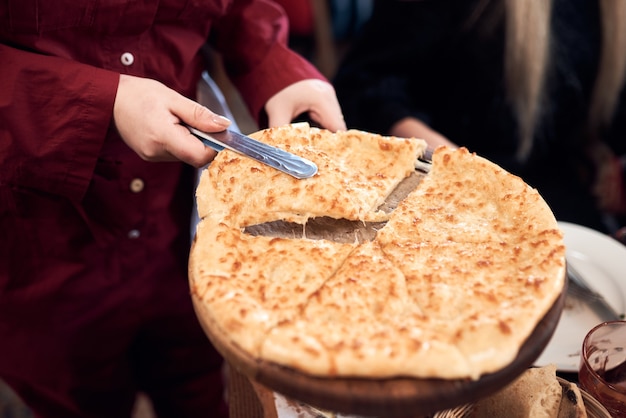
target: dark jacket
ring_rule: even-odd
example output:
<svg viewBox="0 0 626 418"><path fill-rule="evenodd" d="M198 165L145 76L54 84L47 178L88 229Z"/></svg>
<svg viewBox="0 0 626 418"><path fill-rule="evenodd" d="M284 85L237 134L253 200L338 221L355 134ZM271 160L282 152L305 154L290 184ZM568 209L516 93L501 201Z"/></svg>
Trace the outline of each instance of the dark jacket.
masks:
<svg viewBox="0 0 626 418"><path fill-rule="evenodd" d="M385 134L394 123L407 116L417 117L456 143L490 159L516 174L538 189L551 206L559 220L583 224L601 230L605 229L585 181L581 179L581 169L586 167L581 151L585 138L583 134L599 55L600 33L597 2L585 0L555 0L552 20L551 66L547 80L547 88L530 158L522 164L514 158L518 142L517 123L505 93L503 76L504 60L504 28L502 18L497 25L489 25L487 20L497 18L498 2L490 2L487 10L475 24L467 24L479 0L441 0L397 1L383 0L377 2L371 19L357 38L344 58L334 82L348 126ZM621 106L607 138L618 152L624 153L625 124L624 106Z"/></svg>

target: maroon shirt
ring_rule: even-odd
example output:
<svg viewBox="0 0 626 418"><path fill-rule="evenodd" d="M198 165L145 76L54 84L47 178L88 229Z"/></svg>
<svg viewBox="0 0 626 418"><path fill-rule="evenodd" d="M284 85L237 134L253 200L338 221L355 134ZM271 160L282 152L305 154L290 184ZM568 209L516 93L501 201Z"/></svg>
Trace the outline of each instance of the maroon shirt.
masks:
<svg viewBox="0 0 626 418"><path fill-rule="evenodd" d="M25 394L55 391L64 394L95 393L94 384L124 388L120 382L128 371L119 360L148 322L152 333L159 333L159 342L147 344L152 354L169 346L163 340L173 343L197 334L188 291L187 266L194 169L181 163L143 162L120 138L112 124L112 111L120 73L156 79L192 98L203 67L199 51L207 39L223 56L227 72L257 118L267 100L281 89L302 79L323 78L312 65L286 48L287 26L284 15L269 1L131 0L23 0L0 2L0 375ZM172 370L182 370L185 360L192 373L199 368L197 360L181 351L175 358L181 359ZM48 408L49 416L68 416L67 411L55 413ZM28 400L41 403L41 397L31 396ZM153 318L161 318L158 327Z"/></svg>
<svg viewBox="0 0 626 418"><path fill-rule="evenodd" d="M112 244L129 265L144 261L147 254L159 256L173 246L180 246L179 256L185 257L186 247L181 236L188 226L180 223L188 217L192 194L189 168L177 163L145 163L122 142L112 126L112 110L120 73L153 78L192 98L203 64L198 52L207 39L224 57L227 70L249 105L253 115L258 116L268 98L291 83L308 78L323 78L314 68L286 48L287 27L284 15L269 1L203 1L199 0L95 1L60 0L47 2L19 1L0 4L0 225L3 236L0 255L0 297L24 285L28 277L42 274L35 265L49 259L59 268L59 263L72 264L103 256L98 253Z"/></svg>

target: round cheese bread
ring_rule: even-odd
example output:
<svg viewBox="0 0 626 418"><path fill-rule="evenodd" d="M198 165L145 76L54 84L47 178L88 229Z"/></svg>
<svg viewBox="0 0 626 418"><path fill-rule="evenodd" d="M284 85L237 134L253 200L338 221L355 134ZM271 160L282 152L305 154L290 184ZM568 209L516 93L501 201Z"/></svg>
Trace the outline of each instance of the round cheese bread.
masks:
<svg viewBox="0 0 626 418"><path fill-rule="evenodd" d="M441 147L434 152L431 171L391 210L383 210L384 203L398 186L415 172L415 162L425 150L425 141L382 136L355 130L334 133L304 125L292 125L257 132L253 137L309 159L318 164L318 175L302 181L229 151L222 151L203 173L196 193L201 220L191 252L189 269L191 292L201 304L200 319L253 358L283 365L314 376L382 378L404 376L423 378L476 378L501 369L514 360L521 346L561 293L564 285L565 249L555 218L541 196L519 178L463 148L456 150ZM332 219L353 221L360 226L374 222L372 239L355 234L354 240L332 240ZM327 234L307 236L307 224L319 218L326 219ZM291 235L266 233L282 223L303 225L301 230L291 228ZM262 235L250 232L263 223Z"/></svg>

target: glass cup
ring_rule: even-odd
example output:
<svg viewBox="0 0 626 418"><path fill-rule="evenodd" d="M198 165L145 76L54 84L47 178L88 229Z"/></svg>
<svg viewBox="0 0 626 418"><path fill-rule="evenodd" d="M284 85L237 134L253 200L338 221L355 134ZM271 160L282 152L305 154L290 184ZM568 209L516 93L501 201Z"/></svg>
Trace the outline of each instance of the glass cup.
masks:
<svg viewBox="0 0 626 418"><path fill-rule="evenodd" d="M596 399L615 417L626 417L626 321L611 321L602 323L591 329L583 340L578 379L581 387L583 389Z"/></svg>

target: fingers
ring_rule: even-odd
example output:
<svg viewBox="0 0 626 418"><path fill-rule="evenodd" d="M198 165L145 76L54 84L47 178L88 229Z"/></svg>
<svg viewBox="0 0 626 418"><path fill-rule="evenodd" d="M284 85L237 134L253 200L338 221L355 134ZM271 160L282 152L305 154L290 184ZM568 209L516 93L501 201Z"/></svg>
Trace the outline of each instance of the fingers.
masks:
<svg viewBox="0 0 626 418"><path fill-rule="evenodd" d="M227 128L231 125L231 121L227 118L214 112L194 101L179 95L177 100L172 103L171 112L188 125L205 132L218 132Z"/></svg>
<svg viewBox="0 0 626 418"><path fill-rule="evenodd" d="M296 106L293 111L286 105L266 109L268 116L268 123L269 127L275 127L285 125L291 123L296 117L305 112L308 112L310 118L319 125L333 132L341 130L346 130L346 124L339 105L337 101L329 99L320 103L311 103L307 106Z"/></svg>
<svg viewBox="0 0 626 418"><path fill-rule="evenodd" d="M169 127L168 131L163 133L168 136L168 141L164 143L164 152L172 156L172 159L182 161L197 168L204 166L213 160L218 153L209 147L204 145L201 141L191 134L187 128L179 123L172 123Z"/></svg>
<svg viewBox="0 0 626 418"><path fill-rule="evenodd" d="M268 127L276 127L289 124L299 114L295 114L289 109L287 109L285 105L284 107L278 107L273 110L268 109L266 110L268 117Z"/></svg>
<svg viewBox="0 0 626 418"><path fill-rule="evenodd" d="M121 74L113 110L113 121L118 132L129 148L136 152L138 156L147 161L166 161L179 160L198 167L205 165L214 158L215 153L190 134L188 130L179 123L183 121L200 129L215 132L224 130L231 123L228 119L220 117L211 111L188 99L155 80Z"/></svg>
<svg viewBox="0 0 626 418"><path fill-rule="evenodd" d="M315 79L309 79L295 83L285 88L270 98L266 104L265 109L268 116L268 123L270 127L288 124L297 116L308 111L310 118L323 127L332 131L345 130L346 126L334 89L330 83Z"/></svg>
<svg viewBox="0 0 626 418"><path fill-rule="evenodd" d="M310 103L309 114L311 119L319 124L323 127L331 131L346 130L346 126L341 109L334 90L331 84L320 80L310 80L309 86L312 90L310 97L316 98Z"/></svg>
<svg viewBox="0 0 626 418"><path fill-rule="evenodd" d="M309 111L309 114L312 120L316 122L321 126L333 132L339 131L347 129L344 118L338 103L334 104L329 102L326 106L321 106L318 108L314 108Z"/></svg>
<svg viewBox="0 0 626 418"><path fill-rule="evenodd" d="M154 80L121 75L114 107L114 122L123 140L142 158L149 161L168 161L177 159L197 167L204 166L214 158L216 153L193 136L181 122L205 132L219 132L231 125L230 120L183 96ZM330 130L345 130L346 126L333 87L328 82L320 80L303 80L287 87L276 94L267 102L266 107L270 126L278 126L288 124L297 116L308 111L313 121Z"/></svg>
<svg viewBox="0 0 626 418"><path fill-rule="evenodd" d="M171 112L181 121L188 125L205 132L219 132L225 130L231 125L231 121L227 118L212 111L196 102L179 95L177 100L172 101ZM171 133L173 140L167 143L167 152L174 156L178 159L196 167L200 167L205 165L213 159L217 153L212 149L204 144L189 132L188 128L176 122Z"/></svg>

